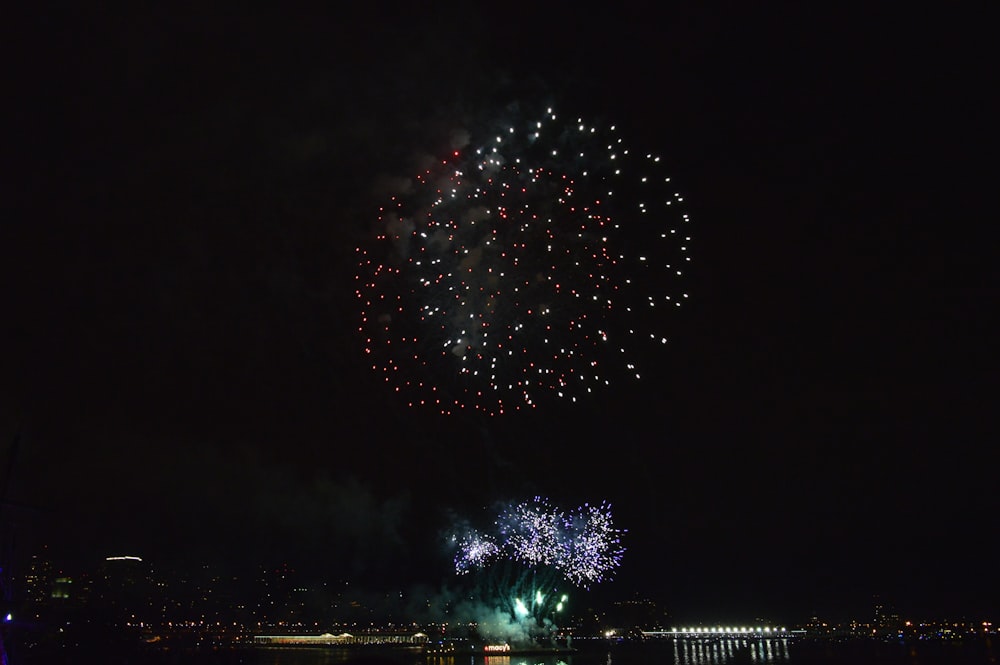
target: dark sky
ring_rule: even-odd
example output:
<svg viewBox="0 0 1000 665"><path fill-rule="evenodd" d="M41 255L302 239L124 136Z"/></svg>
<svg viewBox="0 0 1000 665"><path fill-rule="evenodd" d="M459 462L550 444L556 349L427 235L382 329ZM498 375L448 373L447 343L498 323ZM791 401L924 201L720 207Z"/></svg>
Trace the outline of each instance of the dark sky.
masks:
<svg viewBox="0 0 1000 665"><path fill-rule="evenodd" d="M543 494L564 505L608 499L628 537L622 568L600 593L656 597L680 618L795 617L817 612L866 614L875 593L914 613L955 615L1000 610L988 570L1000 559L995 453L998 371L989 316L996 299L993 152L988 147L990 57L984 19L963 9L764 10L704 2L581 10L577 4L372 6L342 14L321 3L288 9L152 8L56 10L13 16L7 22L6 162L2 247L0 402L9 528L16 527L19 556L43 541L85 560L127 551L155 560L183 556L235 563L282 557L310 570L387 585L446 579L449 565L434 545L451 512L479 515L494 500ZM462 114L516 97L557 99L573 113L612 118L628 136L665 154L694 219L690 300L652 377L585 406L544 405L525 417L443 419L398 405L367 369L357 332L354 248L369 239L386 180L410 175L419 156L437 151Z"/></svg>

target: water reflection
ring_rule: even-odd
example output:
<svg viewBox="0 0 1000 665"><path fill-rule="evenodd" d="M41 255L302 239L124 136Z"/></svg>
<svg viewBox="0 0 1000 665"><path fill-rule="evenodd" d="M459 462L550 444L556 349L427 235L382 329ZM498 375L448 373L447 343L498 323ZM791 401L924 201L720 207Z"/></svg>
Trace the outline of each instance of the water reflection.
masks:
<svg viewBox="0 0 1000 665"><path fill-rule="evenodd" d="M500 655L475 655L453 656L448 655L430 657L426 658L426 664L431 665L573 665L573 657L566 655L560 656ZM607 664L611 665L611 657L609 653Z"/></svg>
<svg viewBox="0 0 1000 665"><path fill-rule="evenodd" d="M789 640L778 638L773 639L717 638L718 639L673 640L671 645L648 645L641 653L629 648L619 652L616 648L606 652L586 651L570 655L552 655L442 656L427 659L427 665L636 665L649 662L665 665L726 665L749 662L770 665L790 663Z"/></svg>
<svg viewBox="0 0 1000 665"><path fill-rule="evenodd" d="M750 662L765 664L789 662L788 639L775 639L755 640L722 638L710 640L675 640L673 647L673 665L725 665L738 658L744 663L749 656Z"/></svg>
<svg viewBox="0 0 1000 665"><path fill-rule="evenodd" d="M828 665L861 665L897 663L903 665L994 665L998 662L995 644L989 640L958 643L924 643L908 645L875 641L835 642L813 642L779 638L761 639L735 637L731 639L665 639L639 643L587 644L572 654L455 655L429 656L398 651L378 655L335 650L293 649L240 651L229 653L208 653L189 658L135 661L144 665L491 665L737 665L749 663L764 665L806 665L820 663ZM48 665L53 661L35 660L30 665ZM77 661L60 660L64 663Z"/></svg>

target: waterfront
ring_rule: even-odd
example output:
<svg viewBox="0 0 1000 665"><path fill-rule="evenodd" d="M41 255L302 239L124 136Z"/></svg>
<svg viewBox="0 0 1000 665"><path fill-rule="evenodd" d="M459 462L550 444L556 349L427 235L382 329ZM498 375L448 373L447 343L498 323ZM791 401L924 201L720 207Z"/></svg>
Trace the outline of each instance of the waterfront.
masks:
<svg viewBox="0 0 1000 665"><path fill-rule="evenodd" d="M120 655L106 653L50 653L38 658L29 653L19 662L25 665L55 665L89 663L144 665L171 665L178 664L203 665L739 665L747 663L766 665L990 665L998 662L998 650L991 637L959 641L926 641L900 642L873 640L744 640L629 642L598 642L581 647L576 653L526 656L463 656L429 657L407 650L368 652L353 650L314 648L250 648L207 651L181 651Z"/></svg>

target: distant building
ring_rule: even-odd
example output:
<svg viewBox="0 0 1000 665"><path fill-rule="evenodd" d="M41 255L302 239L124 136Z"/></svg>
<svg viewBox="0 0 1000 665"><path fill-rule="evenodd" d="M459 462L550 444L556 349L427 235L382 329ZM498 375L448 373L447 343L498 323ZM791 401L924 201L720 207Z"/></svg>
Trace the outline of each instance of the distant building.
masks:
<svg viewBox="0 0 1000 665"><path fill-rule="evenodd" d="M33 555L28 563L28 569L25 579L24 586L25 602L34 605L44 605L49 602L55 577L55 568L48 556L47 549L43 548L41 553Z"/></svg>
<svg viewBox="0 0 1000 665"><path fill-rule="evenodd" d="M874 602L873 625L876 630L881 632L898 630L903 626L903 622L893 607L878 597L876 596Z"/></svg>
<svg viewBox="0 0 1000 665"><path fill-rule="evenodd" d="M106 612L111 621L121 624L136 624L147 623L159 618L159 608L154 606L154 584L149 566L141 557L133 555L107 556L100 569L93 596L93 608L97 611Z"/></svg>

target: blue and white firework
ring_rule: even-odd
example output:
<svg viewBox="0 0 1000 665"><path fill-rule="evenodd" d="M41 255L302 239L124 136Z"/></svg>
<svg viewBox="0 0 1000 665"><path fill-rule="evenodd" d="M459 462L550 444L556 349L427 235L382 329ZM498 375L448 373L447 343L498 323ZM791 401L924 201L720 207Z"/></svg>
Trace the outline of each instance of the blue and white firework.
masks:
<svg viewBox="0 0 1000 665"><path fill-rule="evenodd" d="M493 523L494 533L481 533L471 529L459 540L454 569L460 575L476 569L482 569L504 559L516 562L531 570L552 569L576 586L585 588L603 581L619 566L625 549L621 541L623 532L614 526L609 503L593 506L588 504L568 513L558 509L542 498L536 496L532 501L513 504L504 508Z"/></svg>

